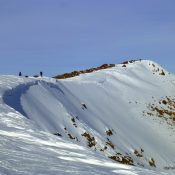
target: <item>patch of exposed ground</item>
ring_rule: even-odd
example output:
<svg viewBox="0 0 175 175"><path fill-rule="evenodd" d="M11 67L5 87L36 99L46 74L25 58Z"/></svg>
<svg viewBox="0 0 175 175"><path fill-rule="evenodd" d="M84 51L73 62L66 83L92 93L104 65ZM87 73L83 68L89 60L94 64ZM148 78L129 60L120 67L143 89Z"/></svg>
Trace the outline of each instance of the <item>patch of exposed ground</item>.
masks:
<svg viewBox="0 0 175 175"><path fill-rule="evenodd" d="M135 60L125 61L120 64L123 64L125 65L136 62L137 61L141 61L141 59L137 60Z"/></svg>
<svg viewBox="0 0 175 175"><path fill-rule="evenodd" d="M171 97L166 97L164 98L163 98L154 104L148 104L148 106L147 106L149 110L149 112L146 112L146 115L151 116L156 116L162 118L170 125L175 125L175 99Z"/></svg>
<svg viewBox="0 0 175 175"><path fill-rule="evenodd" d="M152 68L153 74L156 74L164 76L166 75L163 69L161 69L158 67L156 67L156 65L152 63L149 63L149 66Z"/></svg>
<svg viewBox="0 0 175 175"><path fill-rule="evenodd" d="M119 153L117 153L117 154L113 156L109 156L109 158L117 162L119 162L123 164L130 165L134 165L134 161L133 160L130 156L126 155L123 155Z"/></svg>
<svg viewBox="0 0 175 175"><path fill-rule="evenodd" d="M110 129L106 131L106 133L108 136L112 136L114 131L113 129Z"/></svg>
<svg viewBox="0 0 175 175"><path fill-rule="evenodd" d="M52 78L60 79L64 79L73 77L78 76L81 74L90 73L100 70L106 69L109 68L115 67L115 64L104 64L100 66L95 68L85 69L87 70L74 71L72 72L59 75L58 75Z"/></svg>
<svg viewBox="0 0 175 175"><path fill-rule="evenodd" d="M156 169L156 164L154 159L152 157L149 161L149 165L152 167L155 167Z"/></svg>
<svg viewBox="0 0 175 175"><path fill-rule="evenodd" d="M143 156L144 150L143 149L139 150L136 150L135 148L134 153L137 157L141 157L140 158L144 156L144 154Z"/></svg>
<svg viewBox="0 0 175 175"><path fill-rule="evenodd" d="M83 133L82 136L86 138L88 145L90 148L93 147L95 147L96 143L96 141L94 137L95 136L93 136L87 132Z"/></svg>
<svg viewBox="0 0 175 175"><path fill-rule="evenodd" d="M103 143L98 143L98 139L90 132L86 130L81 134L81 135L87 144L87 145L89 148L100 152L106 156L110 159L117 162L128 165L137 165L141 167L144 167L143 161L146 161L149 166L152 167L156 167L156 163L154 159L152 158L146 158L144 154L144 150L142 148L140 149L133 149L133 151L129 153L125 152L119 152L121 151L117 149L117 145L114 144L112 140L112 138L116 133L113 128L109 128L105 130L104 133L106 136L106 138L104 138ZM70 118L70 120L73 126L78 129L79 127L79 120L78 116L75 116L71 115ZM64 131L65 133L70 140L75 140L73 141L79 142L78 137L74 136L65 126ZM172 102L169 98L165 99L167 100L163 99L159 102L163 104L163 105L167 105L168 104L175 107L175 102ZM58 132L56 133L53 134L60 137L62 137L62 135ZM138 162L136 161L137 159L138 161Z"/></svg>
<svg viewBox="0 0 175 175"><path fill-rule="evenodd" d="M73 135L73 134L68 131L67 128L64 128L65 133L66 133L69 138L69 139L74 140L76 140L78 143L78 138L74 136Z"/></svg>

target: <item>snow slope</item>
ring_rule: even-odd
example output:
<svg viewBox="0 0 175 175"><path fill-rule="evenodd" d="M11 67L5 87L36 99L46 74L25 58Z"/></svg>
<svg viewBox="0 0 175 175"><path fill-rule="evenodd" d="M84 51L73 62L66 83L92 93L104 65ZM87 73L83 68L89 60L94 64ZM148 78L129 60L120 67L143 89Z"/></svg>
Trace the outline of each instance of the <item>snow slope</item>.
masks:
<svg viewBox="0 0 175 175"><path fill-rule="evenodd" d="M166 109L164 115L160 109L166 108L174 112L175 76L170 74L159 65L151 61L142 60L126 64L120 64L113 68L102 70L88 74L83 74L77 77L63 80L57 80L49 78L21 78L13 76L1 76L0 79L0 148L2 159L0 159L0 168L1 174L70 174L135 174L161 174L160 171L165 172L164 174L175 174L175 130L173 117L174 113L169 117ZM166 98L171 99L171 107L160 104L161 100ZM123 165L119 163L128 164Z"/></svg>

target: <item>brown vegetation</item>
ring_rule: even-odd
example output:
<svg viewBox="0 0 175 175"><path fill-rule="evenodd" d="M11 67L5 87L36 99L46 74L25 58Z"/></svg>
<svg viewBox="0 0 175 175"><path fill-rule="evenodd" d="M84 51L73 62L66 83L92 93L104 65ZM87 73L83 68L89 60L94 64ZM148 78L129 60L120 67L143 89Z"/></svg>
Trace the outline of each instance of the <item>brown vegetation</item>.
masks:
<svg viewBox="0 0 175 175"><path fill-rule="evenodd" d="M158 74L161 75L165 76L165 72L162 70L161 73Z"/></svg>
<svg viewBox="0 0 175 175"><path fill-rule="evenodd" d="M100 66L95 68L85 69L87 70L74 71L72 72L59 75L58 75L52 78L60 79L64 79L73 77L78 76L81 74L89 73L104 69L111 68L111 67L115 67L115 64L104 64Z"/></svg>
<svg viewBox="0 0 175 175"><path fill-rule="evenodd" d="M113 135L113 129L110 129L106 131L106 134L109 136Z"/></svg>
<svg viewBox="0 0 175 175"><path fill-rule="evenodd" d="M123 164L130 165L134 165L134 162L132 158L128 156L123 155L125 156L121 155L119 157L118 153L117 155L111 156L109 156L109 158L115 161L119 162Z"/></svg>
<svg viewBox="0 0 175 175"><path fill-rule="evenodd" d="M152 167L156 167L156 164L154 159L152 157L150 161L149 159L149 165Z"/></svg>
<svg viewBox="0 0 175 175"><path fill-rule="evenodd" d="M153 73L153 74L158 73L159 73L159 75L165 76L166 75L163 69L161 71L158 66L157 69L155 64L152 64L153 70L152 69ZM150 66L152 65L150 64L149 64Z"/></svg>
<svg viewBox="0 0 175 175"><path fill-rule="evenodd" d="M112 141L110 141L107 137L108 142L107 140L106 145L109 145L113 150L115 148L114 143L113 145Z"/></svg>
<svg viewBox="0 0 175 175"><path fill-rule="evenodd" d="M89 134L89 133L86 132L81 135L86 138L88 142L88 145L90 148L96 145L96 141L94 137Z"/></svg>
<svg viewBox="0 0 175 175"><path fill-rule="evenodd" d="M156 105L152 104L148 106L149 108L152 112L148 112L146 113L150 116L154 116L156 112L156 116L161 117L167 120L169 120L168 124L172 124L171 125L175 124L175 99L172 99L171 97L167 97L158 101L159 105Z"/></svg>
<svg viewBox="0 0 175 175"><path fill-rule="evenodd" d="M140 151L136 150L134 150L134 154L138 157L143 157L143 154L144 150L142 148Z"/></svg>
<svg viewBox="0 0 175 175"><path fill-rule="evenodd" d="M133 63L137 61L141 61L141 59L137 60L135 60L125 61L120 64L122 64L127 65L125 64Z"/></svg>

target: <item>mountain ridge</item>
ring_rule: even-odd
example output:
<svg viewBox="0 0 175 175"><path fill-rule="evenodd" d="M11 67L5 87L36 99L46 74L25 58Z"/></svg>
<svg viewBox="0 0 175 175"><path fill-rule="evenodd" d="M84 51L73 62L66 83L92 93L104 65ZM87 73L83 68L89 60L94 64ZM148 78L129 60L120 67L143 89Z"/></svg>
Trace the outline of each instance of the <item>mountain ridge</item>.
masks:
<svg viewBox="0 0 175 175"><path fill-rule="evenodd" d="M108 69L114 67L118 65L122 65L122 67L126 67L129 64L137 62L141 62L146 61L150 63L151 65L151 62L154 68L155 66L155 64L158 64L150 60L144 60L140 59L136 60L132 59L134 60L124 61L118 64L103 64L100 66L87 69L83 70L79 70L79 71L76 70L71 72L58 75L54 76L53 78L59 79L63 79L70 78L78 76L82 74L91 73L101 70ZM161 75L165 75L165 73L164 72L160 72ZM158 69L157 71L159 71Z"/></svg>
<svg viewBox="0 0 175 175"><path fill-rule="evenodd" d="M1 87L2 101L9 106L7 110L19 113L33 122L36 128L55 135L63 139L88 148L114 161L129 165L133 165L159 171L167 171L173 174L174 170L174 134L175 129L174 126L174 93L175 77L156 63L148 60L142 60L136 61L135 60L120 64L90 73L84 73L77 76L61 80L46 78L23 78L12 76L2 76L1 79L5 78L3 87Z"/></svg>

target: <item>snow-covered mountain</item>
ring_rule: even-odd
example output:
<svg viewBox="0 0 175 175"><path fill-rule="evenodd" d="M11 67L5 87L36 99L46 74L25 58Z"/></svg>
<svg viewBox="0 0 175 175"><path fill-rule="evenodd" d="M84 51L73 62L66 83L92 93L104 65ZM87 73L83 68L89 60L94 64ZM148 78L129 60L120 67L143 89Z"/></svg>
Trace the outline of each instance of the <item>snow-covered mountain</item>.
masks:
<svg viewBox="0 0 175 175"><path fill-rule="evenodd" d="M0 76L0 174L125 174L129 175L144 174L175 174L175 80L175 76L169 73L156 63L145 60L138 60L116 65L104 70L99 70L89 73L83 73L78 76L66 79L60 80L45 77L41 78L8 76Z"/></svg>

